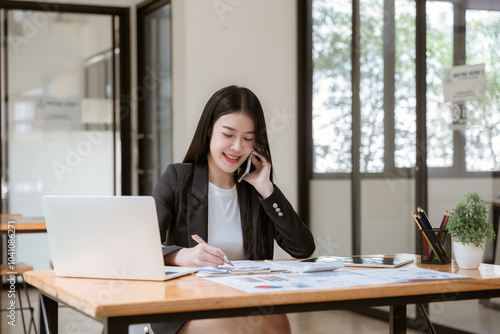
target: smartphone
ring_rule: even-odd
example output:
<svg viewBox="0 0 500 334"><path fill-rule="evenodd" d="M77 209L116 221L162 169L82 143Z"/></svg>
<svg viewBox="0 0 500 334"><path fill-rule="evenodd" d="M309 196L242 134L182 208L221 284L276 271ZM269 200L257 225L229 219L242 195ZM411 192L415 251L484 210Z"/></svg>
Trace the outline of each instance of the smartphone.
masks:
<svg viewBox="0 0 500 334"><path fill-rule="evenodd" d="M247 161L247 163L245 171L242 176L238 179L238 183L240 183L250 171L252 156L253 158L253 154L251 153L248 158Z"/></svg>

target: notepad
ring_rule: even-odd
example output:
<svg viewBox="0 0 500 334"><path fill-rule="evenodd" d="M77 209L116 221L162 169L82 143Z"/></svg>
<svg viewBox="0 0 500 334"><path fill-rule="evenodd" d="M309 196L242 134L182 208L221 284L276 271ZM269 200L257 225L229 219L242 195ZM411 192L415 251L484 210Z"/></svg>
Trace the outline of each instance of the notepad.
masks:
<svg viewBox="0 0 500 334"><path fill-rule="evenodd" d="M291 260L289 261L268 261L264 261L272 268L280 269L290 271L292 272L307 273L325 271L331 271L340 268L344 266L343 262L340 260L324 262L306 262L298 260L296 261Z"/></svg>
<svg viewBox="0 0 500 334"><path fill-rule="evenodd" d="M197 276L202 277L213 277L227 275L242 275L263 274L267 274L271 273L271 269L269 268L252 267L240 268L223 268L203 267L198 270Z"/></svg>
<svg viewBox="0 0 500 334"><path fill-rule="evenodd" d="M355 266L358 267L393 268L399 267L413 262L413 259L401 257L367 256L320 256L313 258L302 261L308 263L328 263L332 262L341 261L345 267L351 267Z"/></svg>
<svg viewBox="0 0 500 334"><path fill-rule="evenodd" d="M235 265L231 266L226 264L220 265L216 268L212 267L200 267L197 276L202 277L214 277L228 275L241 275L264 274L271 273L273 271L268 265L263 262L257 262L249 260L240 260L231 262Z"/></svg>

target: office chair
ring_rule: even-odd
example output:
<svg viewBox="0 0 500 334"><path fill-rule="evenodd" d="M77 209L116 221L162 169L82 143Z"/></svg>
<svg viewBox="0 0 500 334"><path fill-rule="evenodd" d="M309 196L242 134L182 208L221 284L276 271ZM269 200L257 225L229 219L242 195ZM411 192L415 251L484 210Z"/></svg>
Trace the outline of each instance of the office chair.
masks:
<svg viewBox="0 0 500 334"><path fill-rule="evenodd" d="M27 287L23 277L22 276L25 272L33 270L33 267L28 265L24 263L15 263L15 269L9 268L9 264L2 264L0 267L0 277L8 277L15 276L15 282L13 283L15 286L15 293L17 293L20 308L15 307L15 311L20 310L24 333L27 334L31 333L31 329L34 329L35 334L37 334L37 330L35 324L33 313L33 308L31 305ZM28 305L28 307L23 307L21 293L18 288L19 282L19 276L22 280L23 289L24 289ZM26 324L24 316L24 310L30 310L30 319L29 323L28 330L26 328ZM12 311L7 308L0 311Z"/></svg>

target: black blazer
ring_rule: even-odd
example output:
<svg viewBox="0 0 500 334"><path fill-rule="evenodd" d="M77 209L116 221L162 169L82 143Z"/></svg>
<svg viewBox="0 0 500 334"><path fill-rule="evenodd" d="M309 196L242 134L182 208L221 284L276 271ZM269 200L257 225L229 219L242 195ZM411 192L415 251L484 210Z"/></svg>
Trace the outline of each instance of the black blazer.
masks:
<svg viewBox="0 0 500 334"><path fill-rule="evenodd" d="M190 163L170 164L153 190L153 194L156 204L164 255L174 252L183 247L194 247L197 243L191 238L191 234L197 234L209 243L207 239L208 229L208 167L195 165ZM309 257L315 250L314 238L308 228L300 219L289 202L276 185L273 192L267 199L258 198L267 216L264 222L267 243L265 247L265 259L273 259L274 239L290 255L297 258Z"/></svg>

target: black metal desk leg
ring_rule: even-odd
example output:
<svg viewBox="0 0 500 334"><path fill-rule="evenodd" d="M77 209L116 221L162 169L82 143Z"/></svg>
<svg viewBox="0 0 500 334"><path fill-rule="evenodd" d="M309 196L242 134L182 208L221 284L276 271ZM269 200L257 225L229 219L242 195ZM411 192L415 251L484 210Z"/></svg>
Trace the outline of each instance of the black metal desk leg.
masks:
<svg viewBox="0 0 500 334"><path fill-rule="evenodd" d="M41 293L39 295L40 312L39 313L39 326L41 334L58 334L58 302L45 295Z"/></svg>
<svg viewBox="0 0 500 334"><path fill-rule="evenodd" d="M420 310L423 316L428 327L430 333L433 334L437 334L433 326L426 309L426 306L421 303L420 303L418 304L417 305L418 309Z"/></svg>
<svg viewBox="0 0 500 334"><path fill-rule="evenodd" d="M128 333L128 328L129 326L127 320L126 322L126 317L124 318L109 318L104 321L104 333L107 334L119 334Z"/></svg>
<svg viewBox="0 0 500 334"><path fill-rule="evenodd" d="M406 333L406 326L407 318L406 309L406 305L393 305L391 306L390 307L390 334L402 334Z"/></svg>

